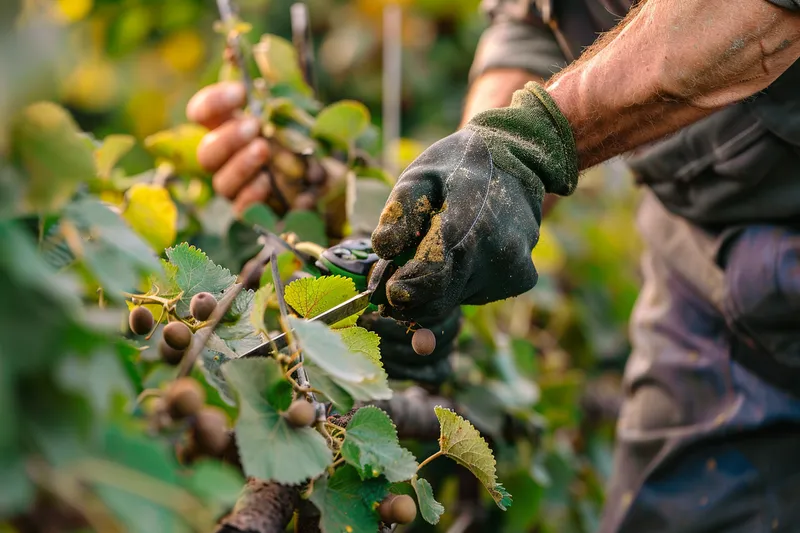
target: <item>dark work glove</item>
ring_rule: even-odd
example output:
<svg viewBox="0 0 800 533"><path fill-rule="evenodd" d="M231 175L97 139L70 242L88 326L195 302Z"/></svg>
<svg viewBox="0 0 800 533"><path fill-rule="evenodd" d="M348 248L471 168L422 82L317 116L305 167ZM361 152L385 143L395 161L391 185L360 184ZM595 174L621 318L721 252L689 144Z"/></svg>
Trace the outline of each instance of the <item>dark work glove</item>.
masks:
<svg viewBox="0 0 800 533"><path fill-rule="evenodd" d="M457 307L441 320L426 325L436 336L436 348L431 354L424 356L419 355L412 349L411 340L413 333L409 331L407 326L389 318L383 318L377 313L367 313L359 317L358 324L380 335L381 360L389 378L396 380L412 380L416 382L439 385L453 373L449 357L453 352L461 324L461 309Z"/></svg>
<svg viewBox="0 0 800 533"><path fill-rule="evenodd" d="M383 210L378 226L372 236L373 249L383 259L392 259L416 248L415 255L392 276L387 284L387 297L390 304L382 309L383 314L403 320L413 320L422 324L441 316L460 304L482 304L522 294L536 285L538 276L530 255L538 241L544 192L567 195L574 191L578 178L577 151L569 124L552 99L539 84L529 83L515 93L510 107L486 111L475 116L464 128L429 147L402 173Z"/></svg>

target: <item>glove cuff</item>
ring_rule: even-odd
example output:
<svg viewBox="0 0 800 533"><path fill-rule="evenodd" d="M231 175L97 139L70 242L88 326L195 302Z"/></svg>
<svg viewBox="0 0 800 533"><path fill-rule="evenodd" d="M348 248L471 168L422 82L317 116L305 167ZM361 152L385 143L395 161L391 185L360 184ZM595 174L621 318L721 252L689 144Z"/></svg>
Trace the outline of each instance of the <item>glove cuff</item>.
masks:
<svg viewBox="0 0 800 533"><path fill-rule="evenodd" d="M535 190L544 185L544 191L564 196L572 194L577 186L579 172L577 149L571 126L552 98L540 83L528 82L523 88L515 92L510 107L488 110L478 114L469 121L466 127L478 133L484 139L491 154L495 165L513 176L525 180L529 187Z"/></svg>

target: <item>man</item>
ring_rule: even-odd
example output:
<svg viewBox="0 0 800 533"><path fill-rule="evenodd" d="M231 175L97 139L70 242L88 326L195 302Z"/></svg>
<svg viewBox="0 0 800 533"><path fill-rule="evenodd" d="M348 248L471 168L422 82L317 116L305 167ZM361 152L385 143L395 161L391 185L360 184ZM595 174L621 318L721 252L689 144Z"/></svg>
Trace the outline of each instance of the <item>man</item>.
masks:
<svg viewBox="0 0 800 533"><path fill-rule="evenodd" d="M580 170L638 148L628 162L647 189L638 220L646 248L642 263L644 285L630 323L633 350L626 369L626 401L618 424L615 466L601 528L602 532L800 532L800 384L800 241L796 227L800 213L800 26L799 0L649 0L640 2L623 20L544 85L524 82L546 78L561 53L567 56L586 44L569 28L582 25L590 32L601 32L612 0L556 1L555 18L544 1L490 2L494 20L479 48L462 130L432 145L400 176L373 235L373 247L385 259L416 249L414 258L399 269L387 287L387 315L427 323L463 303L479 304L514 296L533 288L538 278L529 254L537 242L544 194L569 195L575 190ZM210 135L198 155L218 173L214 181L239 205L262 200L269 191L254 169L268 157L253 128L232 134L242 123L229 122ZM232 106L242 105L243 95L231 86L202 93L189 105L189 116L212 127L225 121L207 110L226 93Z"/></svg>

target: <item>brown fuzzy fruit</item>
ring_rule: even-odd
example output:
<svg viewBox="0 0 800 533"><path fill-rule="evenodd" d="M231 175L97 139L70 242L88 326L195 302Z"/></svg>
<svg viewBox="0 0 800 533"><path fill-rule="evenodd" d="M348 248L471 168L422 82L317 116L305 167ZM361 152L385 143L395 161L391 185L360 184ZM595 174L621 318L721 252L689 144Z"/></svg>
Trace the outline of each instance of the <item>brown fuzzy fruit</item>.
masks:
<svg viewBox="0 0 800 533"><path fill-rule="evenodd" d="M321 164L315 159L308 159L308 167L306 173L306 178L307 182L313 185L321 185L326 181L327 175L325 170Z"/></svg>
<svg viewBox="0 0 800 533"><path fill-rule="evenodd" d="M273 145L273 152L271 155L271 165L291 180L298 180L304 176L305 172L305 166L303 161L300 157L288 150L277 145Z"/></svg>
<svg viewBox="0 0 800 533"><path fill-rule="evenodd" d="M169 414L175 419L180 419L197 414L203 406L205 401L205 392L201 385L195 380L191 378L186 377L180 378L173 382L166 392L164 396Z"/></svg>
<svg viewBox="0 0 800 533"><path fill-rule="evenodd" d="M416 504L411 496L405 495L399 495L391 502L391 513L394 523L403 524L409 524L415 520L417 513L417 509Z"/></svg>
<svg viewBox="0 0 800 533"><path fill-rule="evenodd" d="M190 302L190 312L195 319L199 321L207 321L217 306L217 300L208 292L202 292L193 296Z"/></svg>
<svg viewBox="0 0 800 533"><path fill-rule="evenodd" d="M307 427L312 425L316 418L316 411L314 405L306 400L300 399L292 402L285 414L285 416L290 425L294 427Z"/></svg>
<svg viewBox="0 0 800 533"><path fill-rule="evenodd" d="M163 332L163 339L169 346L177 350L185 350L191 342L192 337L192 333L188 326L182 322L177 321L175 322L171 322L164 327Z"/></svg>
<svg viewBox="0 0 800 533"><path fill-rule="evenodd" d="M197 414L194 423L194 439L198 449L204 454L212 456L219 456L225 451L229 443L230 437L227 426L228 422L225 413L220 409L215 407L205 406Z"/></svg>
<svg viewBox="0 0 800 533"><path fill-rule="evenodd" d="M383 523L388 524L393 523L392 504L394 500L397 496L393 494L390 494L380 503L377 510Z"/></svg>
<svg viewBox="0 0 800 533"><path fill-rule="evenodd" d="M144 335L150 332L154 325L154 317L148 308L139 306L131 310L129 317L129 326L132 332L137 335Z"/></svg>
<svg viewBox="0 0 800 533"><path fill-rule="evenodd" d="M178 350L173 348L164 341L163 337L159 343L159 353L162 361L171 366L177 366L182 359L185 352L185 350Z"/></svg>
<svg viewBox="0 0 800 533"><path fill-rule="evenodd" d="M307 191L300 194L296 197L293 204L293 208L299 210L314 210L316 207L317 199L315 194Z"/></svg>
<svg viewBox="0 0 800 533"><path fill-rule="evenodd" d="M436 340L435 336L431 330L422 328L415 331L412 337L412 347L417 355L429 355L436 349Z"/></svg>

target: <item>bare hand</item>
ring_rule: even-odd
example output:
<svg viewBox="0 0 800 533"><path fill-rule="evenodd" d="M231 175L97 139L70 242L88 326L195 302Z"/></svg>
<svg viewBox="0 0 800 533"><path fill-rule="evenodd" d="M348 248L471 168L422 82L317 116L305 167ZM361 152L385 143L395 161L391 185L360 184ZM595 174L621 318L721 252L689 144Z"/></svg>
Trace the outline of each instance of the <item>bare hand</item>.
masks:
<svg viewBox="0 0 800 533"><path fill-rule="evenodd" d="M212 184L216 193L233 201L234 210L240 215L252 204L266 202L271 192L269 176L260 169L268 162L270 155L269 143L260 135L260 122L256 118L240 116L247 99L243 84L236 82L221 82L201 89L190 100L186 109L188 119L211 130L201 141L197 153L199 163L208 171L214 173Z"/></svg>

